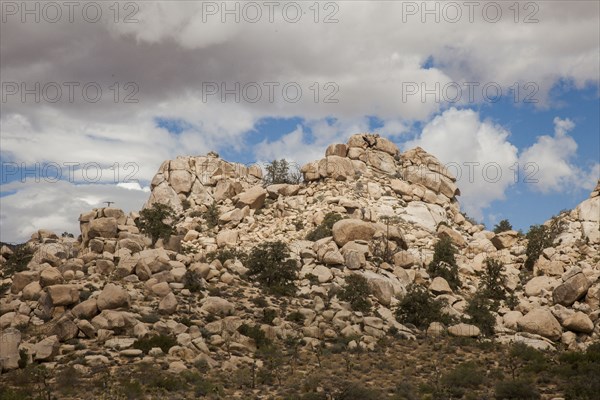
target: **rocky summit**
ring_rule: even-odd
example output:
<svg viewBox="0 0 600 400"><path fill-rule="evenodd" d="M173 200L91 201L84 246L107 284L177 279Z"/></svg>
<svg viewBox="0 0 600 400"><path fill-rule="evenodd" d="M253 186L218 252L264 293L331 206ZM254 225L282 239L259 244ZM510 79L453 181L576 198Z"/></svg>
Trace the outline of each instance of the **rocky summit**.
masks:
<svg viewBox="0 0 600 400"><path fill-rule="evenodd" d="M380 352L384 343L397 342L406 349L396 353L390 350L385 357L402 360L426 339L433 345L455 339L509 346L517 342L535 350L584 352L600 339L600 181L588 199L537 227L541 235L519 233L510 229L492 232L461 213L456 179L435 156L418 147L402 153L394 143L375 134L355 134L344 144L330 144L323 158L302 166L300 180L277 180L258 167L227 162L213 152L203 156L186 156L163 162L151 183L151 193L142 211L126 213L117 208L97 208L79 216L81 234L74 238L39 229L24 246L1 246L0 369L9 377L30 365L40 365L53 372L67 368L84 377L107 371L110 377L135 366L159 366L163 372L180 376L200 370L209 377L220 371L238 383L194 395L178 394L169 398L286 398L278 388L283 387L279 373L299 374L305 385L327 358L336 359L339 347L364 354ZM172 230L155 238L141 227L140 220L161 203L174 211L165 219ZM283 364L272 364L276 358L264 354L272 346L294 350ZM307 391L335 397L331 388L322 381ZM59 398L83 398L76 390ZM338 369L350 368L345 355ZM272 373L273 382L264 377L265 371Z"/></svg>

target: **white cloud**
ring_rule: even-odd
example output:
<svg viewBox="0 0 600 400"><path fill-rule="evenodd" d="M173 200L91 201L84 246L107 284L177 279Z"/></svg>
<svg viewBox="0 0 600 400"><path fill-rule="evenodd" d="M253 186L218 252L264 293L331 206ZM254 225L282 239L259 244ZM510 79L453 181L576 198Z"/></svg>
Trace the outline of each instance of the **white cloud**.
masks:
<svg viewBox="0 0 600 400"><path fill-rule="evenodd" d="M592 189L600 175L600 167L598 163L591 165L587 171L574 164L574 160L577 154L578 144L568 133L575 128L575 123L568 118L564 119L554 117L554 136L546 135L539 136L534 144L523 151L520 157L520 163L531 190L543 193L570 191L576 189Z"/></svg>
<svg viewBox="0 0 600 400"><path fill-rule="evenodd" d="M435 118L424 127L420 136L415 140L405 143L405 149L420 146L428 152L434 155L457 176L457 184L461 191L460 201L462 207L470 215L478 219L483 218L483 210L496 200L504 199L507 188L514 184L514 167L518 159L517 154L517 148L508 141L510 133L500 126L487 121L481 121L476 111L451 108Z"/></svg>
<svg viewBox="0 0 600 400"><path fill-rule="evenodd" d="M29 239L32 233L40 229L49 229L59 234L65 231L78 235L80 233L78 215L93 208L106 206L103 202L108 201L116 202L111 206L120 208L127 212L140 210L149 195L145 190L132 190L112 184L92 184L76 185L63 181L54 183L29 181L21 182L16 181L3 185L3 191L10 192L17 192L0 197L0 240L7 242L22 242Z"/></svg>

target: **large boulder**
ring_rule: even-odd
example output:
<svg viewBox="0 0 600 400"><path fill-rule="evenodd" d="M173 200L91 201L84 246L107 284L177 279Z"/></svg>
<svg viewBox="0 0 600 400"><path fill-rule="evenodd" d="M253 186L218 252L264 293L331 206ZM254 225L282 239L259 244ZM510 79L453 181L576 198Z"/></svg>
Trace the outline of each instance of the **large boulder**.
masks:
<svg viewBox="0 0 600 400"><path fill-rule="evenodd" d="M478 337L481 333L479 328L474 325L461 323L448 327L448 333L453 336L460 337Z"/></svg>
<svg viewBox="0 0 600 400"><path fill-rule="evenodd" d="M116 218L97 218L92 220L89 224L89 228L87 236L90 240L97 237L109 238L113 238L117 237L118 228L118 224Z"/></svg>
<svg viewBox="0 0 600 400"><path fill-rule="evenodd" d="M562 328L560 324L548 308L535 308L517 321L518 328L526 332L540 335L552 340L560 340L562 333Z"/></svg>
<svg viewBox="0 0 600 400"><path fill-rule="evenodd" d="M578 218L581 223L583 234L591 243L600 243L600 230L598 229L600 222L600 195L586 200L579 204L576 209L578 216Z"/></svg>
<svg viewBox="0 0 600 400"><path fill-rule="evenodd" d="M518 240L519 235L517 231L510 230L508 231L500 232L490 239L492 243L498 250L506 249L512 247Z"/></svg>
<svg viewBox="0 0 600 400"><path fill-rule="evenodd" d="M29 284L33 282L38 281L39 277L39 272L35 271L21 271L23 272L18 272L13 275L12 283L11 288L11 293L16 294L22 290Z"/></svg>
<svg viewBox="0 0 600 400"><path fill-rule="evenodd" d="M447 222L446 211L438 205L429 204L419 201L411 201L405 209L406 213L401 215L401 218L407 221L421 226L431 232L435 232L437 227L440 222Z"/></svg>
<svg viewBox="0 0 600 400"><path fill-rule="evenodd" d="M40 279L39 284L43 287L55 285L63 282L63 277L59 270L53 267L49 266L47 268L43 269L40 275Z"/></svg>
<svg viewBox="0 0 600 400"><path fill-rule="evenodd" d="M553 300L555 304L560 304L564 306L571 306L576 301L585 296L591 284L587 277L582 273L578 273L569 278L562 284L556 287L553 292Z"/></svg>
<svg viewBox="0 0 600 400"><path fill-rule="evenodd" d="M263 205L268 193L262 186L256 185L241 193L237 198L236 207L239 208L243 208L247 206L251 209L260 209Z"/></svg>
<svg viewBox="0 0 600 400"><path fill-rule="evenodd" d="M72 308L72 313L76 318L83 319L90 319L94 317L94 316L98 314L97 300L93 298L84 301Z"/></svg>
<svg viewBox="0 0 600 400"><path fill-rule="evenodd" d="M369 222L355 219L342 219L334 224L332 228L333 238L337 245L340 247L351 241L358 240L370 241L377 230L375 225Z"/></svg>
<svg viewBox="0 0 600 400"><path fill-rule="evenodd" d="M212 296L208 296L204 301L201 310L202 310L211 314L228 315L233 313L235 308L234 305L225 299L218 297Z"/></svg>
<svg viewBox="0 0 600 400"><path fill-rule="evenodd" d="M594 328L594 324L590 318L585 313L578 311L569 317L563 322L563 326L568 330L576 332L585 333L591 333Z"/></svg>
<svg viewBox="0 0 600 400"><path fill-rule="evenodd" d="M74 304L79 301L79 291L77 286L73 285L54 285L46 288L46 290L50 298L51 302L53 306L64 306Z"/></svg>
<svg viewBox="0 0 600 400"><path fill-rule="evenodd" d="M50 361L58 352L60 345L57 335L53 335L46 338L37 343L33 347L33 351L35 354L35 360L44 361Z"/></svg>
<svg viewBox="0 0 600 400"><path fill-rule="evenodd" d="M20 331L14 328L8 328L0 332L0 373L3 370L10 370L19 368L18 362L20 358L18 347L21 341L21 335Z"/></svg>
<svg viewBox="0 0 600 400"><path fill-rule="evenodd" d="M108 283L104 288L100 294L97 299L97 306L99 310L114 309L123 307L125 308L129 306L129 302L130 298L129 295L125 289L112 283Z"/></svg>

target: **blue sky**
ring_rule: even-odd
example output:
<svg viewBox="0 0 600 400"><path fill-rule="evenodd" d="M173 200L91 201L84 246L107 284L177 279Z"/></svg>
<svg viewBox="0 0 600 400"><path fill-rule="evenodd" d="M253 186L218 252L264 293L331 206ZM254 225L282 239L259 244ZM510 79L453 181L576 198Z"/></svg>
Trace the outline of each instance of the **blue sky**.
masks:
<svg viewBox="0 0 600 400"><path fill-rule="evenodd" d="M504 3L501 20L491 21L477 9L472 22L465 17L454 23L441 14L438 23L430 16L404 14L403 2L319 2L320 15L306 7L300 21L291 22L281 6L275 7L274 21L247 22L242 14L237 22L230 16L204 15L200 2L172 1L140 2L134 24L105 18L96 24L83 20L34 23L11 15L0 25L2 97L0 119L0 160L2 167L0 198L0 241L23 241L39 228L78 232L77 215L110 200L127 211L139 210L148 198L149 183L162 162L180 155L199 155L215 149L226 160L249 163L286 158L300 165L322 157L327 144L345 142L351 134L372 130L393 140L403 150L420 145L444 163L489 165L494 162L503 173L496 182L485 181L477 169L474 181L459 180L461 209L490 227L505 217L522 230L586 199L600 175L600 2L576 1L537 2L535 24L513 16L513 2ZM487 102L478 88L473 99L452 102L446 96L421 98L421 88L464 86L468 82L499 88L503 93L498 102ZM526 171L520 170L518 183L513 181L511 166L536 165L536 184L522 182ZM522 101L528 83L535 85L537 104L513 101L512 87L519 86ZM40 102L20 89L41 86ZM102 95L94 102L82 87L100 88ZM62 87L62 96L52 101L53 84ZM75 82L74 99L69 99L66 83ZM232 90L237 93L225 95L221 88ZM30 172L25 180L20 165ZM298 98L289 95L299 88ZM252 98L257 87L261 96Z"/></svg>

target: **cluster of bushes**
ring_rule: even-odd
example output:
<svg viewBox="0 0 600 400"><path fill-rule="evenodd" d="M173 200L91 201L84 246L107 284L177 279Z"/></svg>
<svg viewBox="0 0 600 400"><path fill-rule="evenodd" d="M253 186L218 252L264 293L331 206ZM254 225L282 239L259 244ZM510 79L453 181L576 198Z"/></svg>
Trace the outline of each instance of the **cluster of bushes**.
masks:
<svg viewBox="0 0 600 400"><path fill-rule="evenodd" d="M157 347L161 349L165 354L168 353L169 349L177 344L176 338L166 335L157 335L155 336L151 336L139 339L133 344L133 348L142 350L146 354L153 348Z"/></svg>
<svg viewBox="0 0 600 400"><path fill-rule="evenodd" d="M410 284L407 288L407 293L399 304L395 312L396 318L400 323L411 324L420 329L426 329L431 322L439 322L447 324L452 323L452 318L442 311L446 303L443 301L435 298L429 290L422 286L417 284Z"/></svg>
<svg viewBox="0 0 600 400"><path fill-rule="evenodd" d="M335 223L342 219L342 217L340 214L333 212L328 212L325 216L322 222L313 230L307 234L306 239L312 241L316 241L322 239L326 237L332 236L332 228Z"/></svg>

